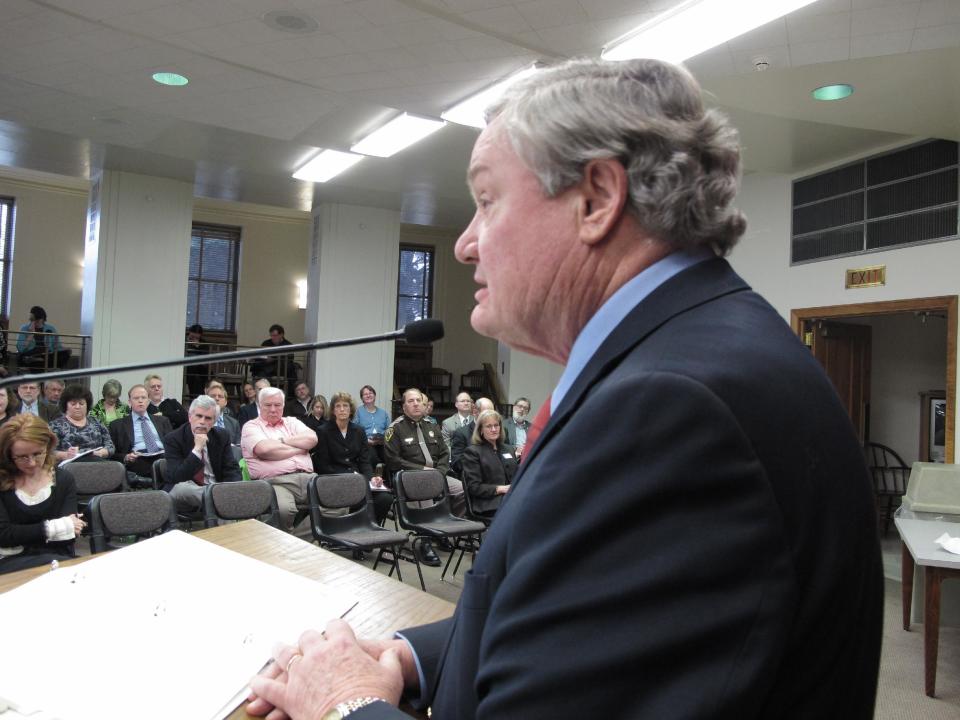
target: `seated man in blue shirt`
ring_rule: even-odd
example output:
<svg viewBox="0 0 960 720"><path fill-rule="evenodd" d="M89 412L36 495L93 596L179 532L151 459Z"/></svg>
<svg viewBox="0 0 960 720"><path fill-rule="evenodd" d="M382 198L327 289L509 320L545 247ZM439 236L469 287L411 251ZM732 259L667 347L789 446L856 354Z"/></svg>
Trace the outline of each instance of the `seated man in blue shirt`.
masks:
<svg viewBox="0 0 960 720"><path fill-rule="evenodd" d="M163 457L164 446L162 438L173 430L170 420L160 414L152 414L147 411L150 403L146 386L137 384L128 389L128 400L131 411L130 415L114 420L109 426L109 431L115 447L114 459L125 464L127 471L128 483L133 487L152 487L152 465L158 458Z"/></svg>

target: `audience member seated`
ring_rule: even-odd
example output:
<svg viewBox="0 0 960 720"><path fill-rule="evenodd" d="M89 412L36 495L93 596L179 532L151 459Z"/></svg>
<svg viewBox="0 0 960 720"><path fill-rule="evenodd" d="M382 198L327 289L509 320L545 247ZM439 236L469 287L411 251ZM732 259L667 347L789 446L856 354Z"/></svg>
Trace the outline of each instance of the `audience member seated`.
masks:
<svg viewBox="0 0 960 720"><path fill-rule="evenodd" d="M284 393L279 388L265 387L258 394L259 416L243 425L241 433L241 449L251 477L265 479L273 485L276 492L280 515L281 527L291 531L299 508L309 507L307 487L310 478L314 475L312 459L310 453L317 443L317 434L296 417L283 417Z"/></svg>
<svg viewBox="0 0 960 720"><path fill-rule="evenodd" d="M254 377L283 378L287 380L288 384L296 380L296 370L293 354L279 354L255 359L250 362L251 371ZM291 345L290 341L286 340L284 326L277 324L272 324L269 329L270 337L261 343L261 347L273 347Z"/></svg>
<svg viewBox="0 0 960 720"><path fill-rule="evenodd" d="M92 402L92 394L81 385L68 385L61 396L61 409L63 414L50 422L49 426L58 439L55 455L58 461L77 458L80 453L87 453L78 459L83 461L100 460L110 458L114 453L115 448L108 430L100 421L88 414L88 409Z"/></svg>
<svg viewBox="0 0 960 720"><path fill-rule="evenodd" d="M302 418L310 412L313 396L311 388L305 382L301 381L294 386L294 397L286 401L284 411L284 416L290 416Z"/></svg>
<svg viewBox="0 0 960 720"><path fill-rule="evenodd" d="M40 399L40 390L39 385L35 382L30 381L20 383L17 388L18 401L17 410L18 413L28 413L34 415L47 422L49 422L60 415L61 411L59 407L51 406L47 404Z"/></svg>
<svg viewBox="0 0 960 720"><path fill-rule="evenodd" d="M202 506L203 486L211 483L241 481L241 471L232 449L229 436L225 430L214 425L220 412L217 402L209 396L201 395L194 399L190 405L187 423L165 436L166 462L164 476L165 484L163 489L169 492L179 512L190 512L198 509Z"/></svg>
<svg viewBox="0 0 960 720"><path fill-rule="evenodd" d="M432 415L434 407L434 401L426 393L422 393L422 398L425 410L424 420L435 425L439 425L437 419Z"/></svg>
<svg viewBox="0 0 960 720"><path fill-rule="evenodd" d="M450 450L450 465L452 473L457 477L460 477L462 455L471 442L476 424L475 419L471 419L468 424L462 427L451 435ZM478 414L488 410L495 410L492 401L487 398L478 398L474 405Z"/></svg>
<svg viewBox="0 0 960 720"><path fill-rule="evenodd" d="M128 481L131 487L153 487L152 468L155 461L162 456L165 449L162 438L173 430L168 419L159 414L151 415L148 411L149 399L146 387L138 384L130 388L128 395L130 414L112 422L108 427L114 446L114 459L123 463L127 471Z"/></svg>
<svg viewBox="0 0 960 720"><path fill-rule="evenodd" d="M59 379L52 379L43 382L41 388L43 401L50 406L59 408L59 404L60 398L65 386L64 382Z"/></svg>
<svg viewBox="0 0 960 720"><path fill-rule="evenodd" d="M376 406L376 392L372 386L364 385L360 391L360 398L363 404L357 411L354 420L365 432L368 443L373 449L379 462L386 462L383 450L384 436L387 428L390 424L390 416L385 410Z"/></svg>
<svg viewBox="0 0 960 720"><path fill-rule="evenodd" d="M238 421L242 430L243 426L250 420L255 419L259 414L259 404L255 402L241 407L238 417ZM259 378L254 383L254 388L257 394L263 389L271 386L270 381L266 378Z"/></svg>
<svg viewBox="0 0 960 720"><path fill-rule="evenodd" d="M526 437L531 425L529 418L531 407L531 401L523 396L514 401L512 417L504 421L503 425L506 435L506 442L514 447L517 457L521 457L526 441Z"/></svg>
<svg viewBox="0 0 960 720"><path fill-rule="evenodd" d="M452 441L451 437L454 432L473 421L473 402L471 396L466 392L461 392L456 396L455 405L457 412L444 420L441 426L442 437L449 447Z"/></svg>
<svg viewBox="0 0 960 720"><path fill-rule="evenodd" d="M316 432L319 438L320 431L327 423L327 413L328 405L327 400L324 395L318 394L312 400L310 411L308 414L301 418L305 425Z"/></svg>
<svg viewBox="0 0 960 720"><path fill-rule="evenodd" d="M241 407L250 404L256 405L256 399L257 391L253 384L254 383L245 382L242 387Z"/></svg>
<svg viewBox="0 0 960 720"><path fill-rule="evenodd" d="M144 383L147 389L150 402L148 411L153 414L159 413L165 416L170 422L173 428L176 429L187 422L187 413L179 401L173 398L164 398L163 381L159 375L151 374L146 376Z"/></svg>
<svg viewBox="0 0 960 720"><path fill-rule="evenodd" d="M91 415L107 427L116 420L126 417L130 414L130 406L121 401L122 385L118 380L108 379L103 385L101 393L102 399L97 402L90 411Z"/></svg>
<svg viewBox="0 0 960 720"><path fill-rule="evenodd" d="M4 424L17 414L17 405L18 401L16 397L13 393L10 387L0 388L0 425Z"/></svg>
<svg viewBox="0 0 960 720"><path fill-rule="evenodd" d="M357 424L350 422L356 411L356 406L351 394L344 392L340 392L332 395L330 409L330 421L317 431L318 442L313 454L314 466L315 471L320 474L331 474L357 472L363 475L371 484L376 522L381 525L392 504L393 496L384 485L382 477L374 475L370 449L364 432Z"/></svg>
<svg viewBox="0 0 960 720"><path fill-rule="evenodd" d="M231 445L240 445L240 426L238 420L230 414L228 406L228 397L225 387L217 381L211 381L205 389L205 394L215 400L219 410L215 426L225 430L230 438Z"/></svg>
<svg viewBox="0 0 960 720"><path fill-rule="evenodd" d="M384 446L391 487L394 475L401 470L420 470L434 468L447 476L449 449L440 434L440 429L433 424L423 422L424 410L421 391L411 388L403 393L403 414L386 429ZM459 480L447 477L451 508L455 514L462 515L464 510L463 489ZM420 543L420 561L431 566L440 566L440 560L430 543L426 541Z"/></svg>
<svg viewBox="0 0 960 720"><path fill-rule="evenodd" d="M499 506L503 496L507 493L518 466L518 462L512 446L506 443L500 414L494 410L485 410L479 414L470 443L462 455L462 479L466 492L470 494L471 506L476 514L492 517Z"/></svg>
<svg viewBox="0 0 960 720"><path fill-rule="evenodd" d="M30 308L29 321L21 326L16 345L18 352L18 366L22 368L39 369L57 367L63 364L69 356L69 351L63 349L55 327L47 321L46 311L40 306L34 306Z"/></svg>
<svg viewBox="0 0 960 720"><path fill-rule="evenodd" d="M76 488L72 477L55 469L54 449L58 440L44 421L32 415L21 414L0 427L0 574L48 564L54 560L63 560L75 556L75 539L86 525L77 512Z"/></svg>
<svg viewBox="0 0 960 720"><path fill-rule="evenodd" d="M202 394L209 375L209 366L205 364L184 366L184 374L189 394L194 397ZM203 327L197 323L187 329L184 353L185 357L209 354L209 346L203 341Z"/></svg>

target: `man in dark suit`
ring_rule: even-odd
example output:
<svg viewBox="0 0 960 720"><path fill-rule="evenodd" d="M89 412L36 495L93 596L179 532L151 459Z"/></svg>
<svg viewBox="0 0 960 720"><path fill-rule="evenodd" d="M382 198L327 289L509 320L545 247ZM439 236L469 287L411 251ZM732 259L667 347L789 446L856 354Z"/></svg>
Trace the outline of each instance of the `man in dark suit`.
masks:
<svg viewBox="0 0 960 720"><path fill-rule="evenodd" d="M17 394L21 401L16 413L28 412L37 416L47 422L54 419L62 414L60 408L56 405L49 404L40 398L40 388L37 382L23 382L18 385L17 390Z"/></svg>
<svg viewBox="0 0 960 720"><path fill-rule="evenodd" d="M294 389L294 397L286 400L283 412L284 416L293 416L301 419L309 413L311 408L313 397L311 389L307 383L300 381L296 385Z"/></svg>
<svg viewBox="0 0 960 720"><path fill-rule="evenodd" d="M739 144L725 117L704 108L699 86L684 69L654 60L611 62L584 58L543 70L507 89L475 146L467 176L478 210L454 248L458 260L474 265L479 288L470 323L479 332L566 366L559 383L532 425L523 462L482 544L452 620L402 631L402 639L358 644L347 624L338 620L275 652L276 669L252 681L254 713L277 705L292 717L315 717L360 706L364 720L403 717L394 707L402 686L438 720L482 718L872 718L880 651L883 580L872 491L855 433L837 396L815 360L770 305L750 290L723 259L745 230L745 220L732 206L739 174Z"/></svg>
<svg viewBox="0 0 960 720"><path fill-rule="evenodd" d="M124 463L128 473L128 479L131 485L137 487L152 487L152 467L155 461L163 456L164 448L162 438L173 430L170 421L161 414L149 414L148 409L150 403L147 388L143 385L134 385L128 391L128 402L131 409L131 415L110 422L109 431L115 447L114 460Z"/></svg>
<svg viewBox="0 0 960 720"><path fill-rule="evenodd" d="M201 395L194 399L189 408L187 423L164 437L166 464L164 475L164 490L170 493L179 511L188 512L198 509L202 503L204 485L216 482L241 481L242 477L227 431L215 426L219 408L215 400L209 396Z"/></svg>
<svg viewBox="0 0 960 720"><path fill-rule="evenodd" d="M475 418L471 418L469 422L451 433L450 440L450 469L453 476L459 478L462 472L461 461L463 454L470 443L475 426ZM495 406L490 399L481 396L475 403L477 414L487 410L494 410Z"/></svg>

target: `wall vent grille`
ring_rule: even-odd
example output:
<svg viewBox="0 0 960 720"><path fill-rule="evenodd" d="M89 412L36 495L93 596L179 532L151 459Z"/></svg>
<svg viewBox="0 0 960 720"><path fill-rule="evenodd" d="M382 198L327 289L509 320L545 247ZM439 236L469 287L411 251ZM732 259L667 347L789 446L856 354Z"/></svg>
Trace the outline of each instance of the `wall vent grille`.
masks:
<svg viewBox="0 0 960 720"><path fill-rule="evenodd" d="M924 243L957 239L960 234L958 211L960 196L958 142L943 140L930 140L793 181L791 263L795 264Z"/></svg>

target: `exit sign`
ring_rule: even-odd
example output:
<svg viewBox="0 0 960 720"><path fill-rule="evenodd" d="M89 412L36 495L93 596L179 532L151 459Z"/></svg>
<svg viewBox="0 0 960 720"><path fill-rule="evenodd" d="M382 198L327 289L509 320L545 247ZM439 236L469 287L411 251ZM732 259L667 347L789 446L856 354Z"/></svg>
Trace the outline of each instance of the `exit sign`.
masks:
<svg viewBox="0 0 960 720"><path fill-rule="evenodd" d="M879 265L855 269L847 269L845 276L845 287L849 289L882 286L886 283L886 265Z"/></svg>

